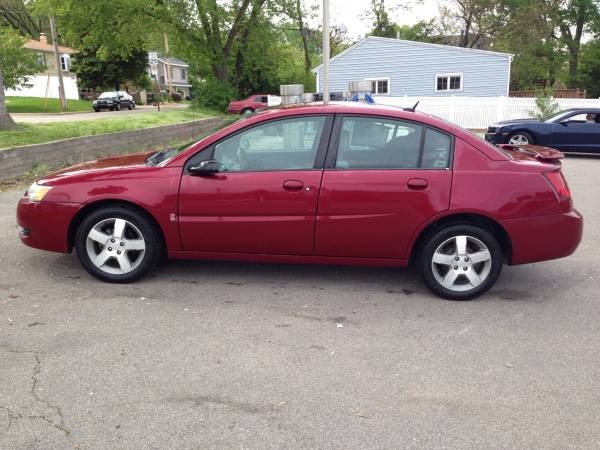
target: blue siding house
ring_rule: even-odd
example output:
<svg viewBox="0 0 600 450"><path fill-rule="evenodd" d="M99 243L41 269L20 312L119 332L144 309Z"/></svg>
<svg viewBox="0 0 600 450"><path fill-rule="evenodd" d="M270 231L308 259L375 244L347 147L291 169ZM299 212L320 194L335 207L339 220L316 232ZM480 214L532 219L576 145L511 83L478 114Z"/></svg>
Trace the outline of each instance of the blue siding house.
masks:
<svg viewBox="0 0 600 450"><path fill-rule="evenodd" d="M330 91L348 91L349 81L368 80L372 82L374 95L406 96L508 96L511 63L513 55L504 53L395 39L368 36L343 52L330 59ZM321 92L323 84L322 64L313 70L317 78L317 92Z"/></svg>

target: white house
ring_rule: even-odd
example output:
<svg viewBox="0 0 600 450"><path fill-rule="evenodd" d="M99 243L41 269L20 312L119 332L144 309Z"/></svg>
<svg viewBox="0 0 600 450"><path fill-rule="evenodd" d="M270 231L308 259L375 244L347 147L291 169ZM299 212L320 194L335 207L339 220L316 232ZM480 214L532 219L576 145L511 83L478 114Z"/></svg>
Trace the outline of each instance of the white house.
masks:
<svg viewBox="0 0 600 450"><path fill-rule="evenodd" d="M29 40L24 44L24 48L36 53L38 63L40 68L39 73L28 79L28 83L31 87L20 87L16 89L6 89L6 96L42 97L55 98L59 98L58 78L53 45L48 43L45 34L41 32L39 41L33 40ZM70 47L58 46L58 50L60 55L60 68L62 75L66 99L79 99L79 94L76 75L70 71L71 63L70 57L73 54L78 52Z"/></svg>
<svg viewBox="0 0 600 450"><path fill-rule="evenodd" d="M372 92L377 95L388 96L461 96L480 97L507 96L509 91L510 69L513 55L505 53L396 39L368 36L334 57L330 59L330 91L347 91L349 81L372 81ZM323 84L322 64L313 70L317 78L317 92L321 92Z"/></svg>

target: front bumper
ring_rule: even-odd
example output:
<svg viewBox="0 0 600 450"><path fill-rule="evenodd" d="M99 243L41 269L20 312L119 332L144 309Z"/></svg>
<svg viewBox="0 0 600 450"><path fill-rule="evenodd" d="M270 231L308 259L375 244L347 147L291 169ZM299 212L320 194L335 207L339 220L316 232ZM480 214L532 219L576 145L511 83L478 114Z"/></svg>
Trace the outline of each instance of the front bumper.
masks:
<svg viewBox="0 0 600 450"><path fill-rule="evenodd" d="M495 145L500 144L505 144L507 143L508 133L486 133L485 136L485 140Z"/></svg>
<svg viewBox="0 0 600 450"><path fill-rule="evenodd" d="M500 223L508 233L512 242L512 256L510 264L514 265L561 258L571 255L577 248L581 241L583 230L583 218L577 210L573 209L567 213L523 218L504 221Z"/></svg>
<svg viewBox="0 0 600 450"><path fill-rule="evenodd" d="M69 231L69 227L75 215L79 209L79 205L74 203L38 202L31 202L27 197L23 197L19 202L17 209L17 222L20 239L25 245L36 248L51 251L66 253L70 251L68 235Z"/></svg>

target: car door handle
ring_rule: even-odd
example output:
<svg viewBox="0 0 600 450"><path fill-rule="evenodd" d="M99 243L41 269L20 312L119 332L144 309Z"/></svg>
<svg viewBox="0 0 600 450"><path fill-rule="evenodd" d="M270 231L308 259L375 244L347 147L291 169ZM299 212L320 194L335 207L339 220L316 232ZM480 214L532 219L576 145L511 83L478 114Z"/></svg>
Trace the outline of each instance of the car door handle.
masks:
<svg viewBox="0 0 600 450"><path fill-rule="evenodd" d="M414 190L425 189L428 185L428 181L424 179L420 178L412 178L407 181L407 187Z"/></svg>
<svg viewBox="0 0 600 450"><path fill-rule="evenodd" d="M283 188L288 191L299 191L303 189L304 185L302 181L298 180L287 180L283 182Z"/></svg>

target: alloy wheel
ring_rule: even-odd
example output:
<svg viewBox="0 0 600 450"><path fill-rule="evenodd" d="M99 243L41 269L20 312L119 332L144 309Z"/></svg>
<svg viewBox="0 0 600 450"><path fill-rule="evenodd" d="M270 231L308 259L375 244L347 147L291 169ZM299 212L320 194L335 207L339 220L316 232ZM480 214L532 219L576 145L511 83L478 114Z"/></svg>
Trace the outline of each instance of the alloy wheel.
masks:
<svg viewBox="0 0 600 450"><path fill-rule="evenodd" d="M109 218L99 222L91 228L87 236L86 243L87 254L93 265L103 272L115 275L122 275L131 272L137 268L143 260L146 249L146 243L142 234L138 227L131 222L121 218Z"/></svg>
<svg viewBox="0 0 600 450"><path fill-rule="evenodd" d="M509 144L512 145L528 145L529 143L529 139L525 136L521 134L516 134L509 139Z"/></svg>
<svg viewBox="0 0 600 450"><path fill-rule="evenodd" d="M440 244L433 254L431 264L433 275L437 282L446 289L456 292L464 292L478 287L488 278L492 265L492 256L486 245L481 241L471 236L461 235L451 237Z"/></svg>

